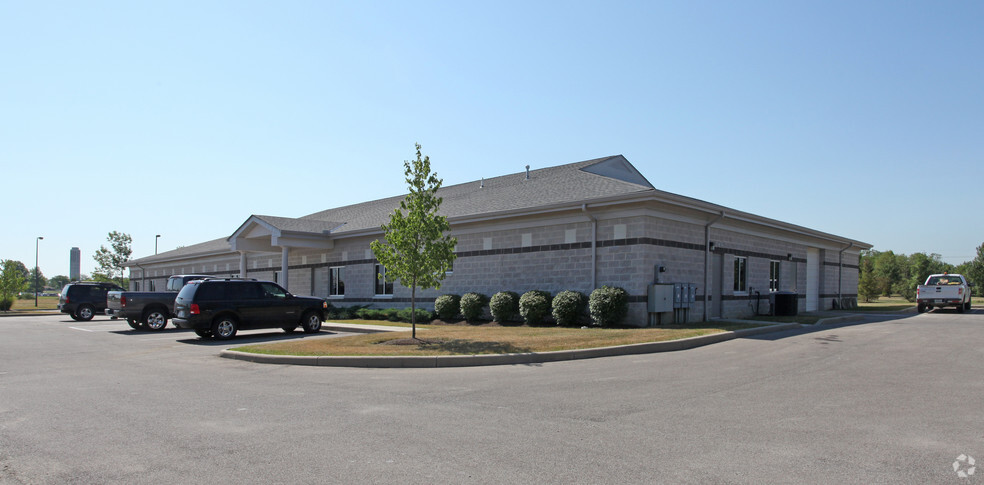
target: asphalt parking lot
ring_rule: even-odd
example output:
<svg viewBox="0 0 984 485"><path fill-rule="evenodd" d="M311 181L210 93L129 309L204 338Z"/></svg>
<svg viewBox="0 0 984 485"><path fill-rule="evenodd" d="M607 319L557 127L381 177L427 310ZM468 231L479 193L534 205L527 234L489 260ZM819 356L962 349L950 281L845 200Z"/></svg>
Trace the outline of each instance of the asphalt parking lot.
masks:
<svg viewBox="0 0 984 485"><path fill-rule="evenodd" d="M685 351L542 364L440 369L357 369L256 364L217 357L221 349L246 342L298 338L333 338L343 334L291 335L269 330L247 331L231 343L200 340L191 331L137 332L104 317L83 324L60 316L0 317L0 483L877 483L978 483L984 474L969 474L969 457L984 458L984 383L984 312L964 314L938 311L914 316L871 316L863 323L809 328L739 339Z"/></svg>

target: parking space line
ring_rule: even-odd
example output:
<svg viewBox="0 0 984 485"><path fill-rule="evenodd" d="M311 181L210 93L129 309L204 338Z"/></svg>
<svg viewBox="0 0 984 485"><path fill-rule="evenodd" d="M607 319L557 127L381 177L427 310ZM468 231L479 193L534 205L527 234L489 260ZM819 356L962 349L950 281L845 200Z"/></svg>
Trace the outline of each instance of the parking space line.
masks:
<svg viewBox="0 0 984 485"><path fill-rule="evenodd" d="M73 329L88 332L95 332L95 330L85 329L87 328L72 327L68 327L71 329Z"/></svg>

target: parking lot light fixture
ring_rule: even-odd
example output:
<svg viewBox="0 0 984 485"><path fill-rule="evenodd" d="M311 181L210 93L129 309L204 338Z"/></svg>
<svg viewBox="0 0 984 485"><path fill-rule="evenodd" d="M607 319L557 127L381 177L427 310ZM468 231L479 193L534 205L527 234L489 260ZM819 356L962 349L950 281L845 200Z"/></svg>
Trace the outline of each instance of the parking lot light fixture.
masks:
<svg viewBox="0 0 984 485"><path fill-rule="evenodd" d="M158 234L155 237L155 255L159 254L158 253L158 241L161 236L162 235Z"/></svg>

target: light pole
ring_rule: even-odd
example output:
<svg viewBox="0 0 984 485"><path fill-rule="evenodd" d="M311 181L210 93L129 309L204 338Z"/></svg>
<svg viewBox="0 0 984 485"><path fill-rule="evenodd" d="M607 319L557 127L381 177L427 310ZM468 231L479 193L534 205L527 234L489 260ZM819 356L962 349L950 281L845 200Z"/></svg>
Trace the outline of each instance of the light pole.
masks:
<svg viewBox="0 0 984 485"><path fill-rule="evenodd" d="M157 234L155 238L155 255L159 254L158 253L158 239L162 236L159 234Z"/></svg>
<svg viewBox="0 0 984 485"><path fill-rule="evenodd" d="M36 238L36 257L34 289L35 289L35 307L38 308L38 293L39 271L38 265L39 245L39 241L43 239L42 235Z"/></svg>

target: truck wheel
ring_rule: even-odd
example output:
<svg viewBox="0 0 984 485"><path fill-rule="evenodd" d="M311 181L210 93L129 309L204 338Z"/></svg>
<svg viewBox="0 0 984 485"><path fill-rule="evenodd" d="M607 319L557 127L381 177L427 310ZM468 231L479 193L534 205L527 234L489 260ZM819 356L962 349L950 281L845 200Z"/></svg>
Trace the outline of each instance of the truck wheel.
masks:
<svg viewBox="0 0 984 485"><path fill-rule="evenodd" d="M133 319L127 319L127 322L129 326L133 329L139 329L140 326L138 322Z"/></svg>
<svg viewBox="0 0 984 485"><path fill-rule="evenodd" d="M224 340L234 337L238 330L238 322L233 318L229 316L224 316L216 319L213 323L211 330L212 335L217 339Z"/></svg>
<svg viewBox="0 0 984 485"><path fill-rule="evenodd" d="M972 307L972 305L971 301L968 301L965 305L965 309L968 311L970 311Z"/></svg>
<svg viewBox="0 0 984 485"><path fill-rule="evenodd" d="M159 331L165 329L167 322L167 316L164 312L155 309L144 315L143 322L147 329L153 331Z"/></svg>
<svg viewBox="0 0 984 485"><path fill-rule="evenodd" d="M81 305L76 311L76 315L79 321L91 321L95 314L93 307L89 305Z"/></svg>
<svg viewBox="0 0 984 485"><path fill-rule="evenodd" d="M921 304L917 304L917 313L923 313L927 310L926 309L925 305Z"/></svg>
<svg viewBox="0 0 984 485"><path fill-rule="evenodd" d="M212 336L211 331L202 329L195 329L194 331L199 337L204 338L208 338Z"/></svg>
<svg viewBox="0 0 984 485"><path fill-rule="evenodd" d="M957 313L964 313L965 307L966 306L962 303L960 304L958 304L956 308Z"/></svg>
<svg viewBox="0 0 984 485"><path fill-rule="evenodd" d="M321 316L317 313L312 311L308 311L302 318L302 326L305 333L315 333L320 331L322 324Z"/></svg>
<svg viewBox="0 0 984 485"><path fill-rule="evenodd" d="M284 331L286 333L292 333L296 330L297 326L295 325L286 325L282 327L281 327Z"/></svg>

